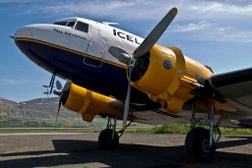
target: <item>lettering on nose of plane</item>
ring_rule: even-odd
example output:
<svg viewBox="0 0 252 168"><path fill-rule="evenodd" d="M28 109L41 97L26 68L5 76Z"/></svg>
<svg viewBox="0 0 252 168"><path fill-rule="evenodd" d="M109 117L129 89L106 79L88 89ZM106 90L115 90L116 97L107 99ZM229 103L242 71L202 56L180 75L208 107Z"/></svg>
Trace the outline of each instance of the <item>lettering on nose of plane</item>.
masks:
<svg viewBox="0 0 252 168"><path fill-rule="evenodd" d="M141 44L136 37L133 36L129 34L123 33L125 32L118 31L115 29L113 29L113 35L118 37L122 39L126 39L125 40L138 44Z"/></svg>

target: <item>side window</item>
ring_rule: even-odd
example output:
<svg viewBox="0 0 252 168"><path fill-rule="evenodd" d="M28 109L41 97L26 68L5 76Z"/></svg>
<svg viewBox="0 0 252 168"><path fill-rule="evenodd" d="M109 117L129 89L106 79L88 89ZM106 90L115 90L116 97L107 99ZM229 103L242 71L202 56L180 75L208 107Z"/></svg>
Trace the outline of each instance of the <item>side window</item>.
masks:
<svg viewBox="0 0 252 168"><path fill-rule="evenodd" d="M88 24L81 22L77 22L76 27L75 25L75 29L80 31L85 32L87 33L88 31L88 26L89 28Z"/></svg>

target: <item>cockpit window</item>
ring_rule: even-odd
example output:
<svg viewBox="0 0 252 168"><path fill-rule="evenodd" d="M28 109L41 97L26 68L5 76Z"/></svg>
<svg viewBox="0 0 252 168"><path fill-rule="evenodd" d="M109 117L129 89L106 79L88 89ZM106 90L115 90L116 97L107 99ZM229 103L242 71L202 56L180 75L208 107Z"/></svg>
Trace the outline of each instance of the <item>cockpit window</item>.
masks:
<svg viewBox="0 0 252 168"><path fill-rule="evenodd" d="M57 25L63 25L64 26L68 23L65 21L60 21L58 22L53 23Z"/></svg>
<svg viewBox="0 0 252 168"><path fill-rule="evenodd" d="M75 29L80 31L85 32L87 33L88 31L88 26L89 28L88 24L78 21L76 25Z"/></svg>
<svg viewBox="0 0 252 168"><path fill-rule="evenodd" d="M73 19L69 20L63 21L58 21L53 24L59 25L71 27L73 27L75 23L75 20L71 20Z"/></svg>
<svg viewBox="0 0 252 168"><path fill-rule="evenodd" d="M87 33L89 29L89 25L83 22L79 21L77 21L77 24L76 21L77 20L70 19L72 20L58 21L53 24L65 26L69 27L74 28L77 30ZM74 24L76 23L76 25Z"/></svg>
<svg viewBox="0 0 252 168"><path fill-rule="evenodd" d="M67 26L72 27L74 26L75 22L76 21L71 21L67 23Z"/></svg>

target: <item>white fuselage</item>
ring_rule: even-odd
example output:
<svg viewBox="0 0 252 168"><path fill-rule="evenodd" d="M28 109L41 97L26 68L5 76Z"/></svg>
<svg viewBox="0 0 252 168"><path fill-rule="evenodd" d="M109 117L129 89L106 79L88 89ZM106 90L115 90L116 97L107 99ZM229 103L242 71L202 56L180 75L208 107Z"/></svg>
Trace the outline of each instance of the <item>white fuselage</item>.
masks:
<svg viewBox="0 0 252 168"><path fill-rule="evenodd" d="M69 18L64 21L75 21L74 25L70 26L53 24L34 24L26 26L20 29L15 33L14 38L28 38L38 40L71 50L78 52L83 53L98 59L102 59L106 61L112 62L119 65L125 66L108 53L108 48L111 46L116 46L123 49L131 54L139 45L143 40L143 39L135 35L117 28L101 23L86 19L78 18ZM88 28L87 32L76 30L77 22L81 22L87 24ZM85 60L82 62L85 63Z"/></svg>
<svg viewBox="0 0 252 168"><path fill-rule="evenodd" d="M76 18L68 18L57 21L53 24L36 24L28 25L17 30L14 36L15 43L26 56L38 65L44 69L63 78L88 89L96 91L105 95L112 95L120 99L124 99L127 87L126 66L120 62L110 54L108 50L112 45L122 49L130 54L134 52L135 50L143 40L143 39L135 35L109 25L86 19L74 17ZM133 94L136 101L144 101L145 94L135 90Z"/></svg>

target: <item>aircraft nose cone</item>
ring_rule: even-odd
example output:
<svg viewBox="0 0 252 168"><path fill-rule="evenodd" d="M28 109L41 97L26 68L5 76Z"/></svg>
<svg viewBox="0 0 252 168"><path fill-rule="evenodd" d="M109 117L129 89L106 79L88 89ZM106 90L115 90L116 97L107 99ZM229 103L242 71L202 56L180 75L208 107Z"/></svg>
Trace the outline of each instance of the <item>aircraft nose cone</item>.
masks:
<svg viewBox="0 0 252 168"><path fill-rule="evenodd" d="M26 26L24 27L23 27L17 30L15 33L13 38L15 39L18 38L26 37L30 37L34 36L34 30L35 28L31 26Z"/></svg>
<svg viewBox="0 0 252 168"><path fill-rule="evenodd" d="M45 38L49 38L51 37L51 33L53 28L52 28L53 26L49 24L32 24L23 27L17 30L14 35L14 40L20 39L21 38L34 39L41 40L45 40Z"/></svg>

